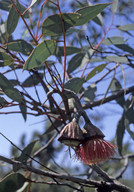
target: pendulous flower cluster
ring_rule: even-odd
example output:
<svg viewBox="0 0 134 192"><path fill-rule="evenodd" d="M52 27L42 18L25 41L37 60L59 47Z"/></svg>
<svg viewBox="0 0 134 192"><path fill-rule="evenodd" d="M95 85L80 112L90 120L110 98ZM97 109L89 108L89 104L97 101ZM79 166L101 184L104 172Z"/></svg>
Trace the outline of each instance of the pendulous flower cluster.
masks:
<svg viewBox="0 0 134 192"><path fill-rule="evenodd" d="M102 133L100 129L95 126L90 122L86 123L83 129L81 130L75 118L71 122L64 127L60 133L58 140L66 145L67 145L74 148L75 150L75 155L77 159L82 161L86 164L92 165L107 160L112 156L115 154L115 146L104 140L105 135Z"/></svg>

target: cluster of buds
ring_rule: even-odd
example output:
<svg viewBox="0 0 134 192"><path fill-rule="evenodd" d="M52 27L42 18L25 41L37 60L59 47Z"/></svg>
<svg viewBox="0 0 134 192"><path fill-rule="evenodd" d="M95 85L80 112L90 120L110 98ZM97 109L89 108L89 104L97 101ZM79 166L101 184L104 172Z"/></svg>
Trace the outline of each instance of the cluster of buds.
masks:
<svg viewBox="0 0 134 192"><path fill-rule="evenodd" d="M115 151L115 146L104 140L105 135L101 132L101 130L89 122L85 124L84 128L81 130L78 123L75 118L73 120L64 127L60 133L58 140L68 146L75 148L75 152L76 156L77 159L82 161L86 164L93 165L91 164L96 164L102 161L108 160L110 157L114 155Z"/></svg>

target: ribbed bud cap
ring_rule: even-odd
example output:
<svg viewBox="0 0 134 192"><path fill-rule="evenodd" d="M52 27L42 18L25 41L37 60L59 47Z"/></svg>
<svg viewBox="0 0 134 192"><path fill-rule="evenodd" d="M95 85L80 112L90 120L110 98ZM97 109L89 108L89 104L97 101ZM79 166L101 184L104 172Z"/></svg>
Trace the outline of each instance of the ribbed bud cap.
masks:
<svg viewBox="0 0 134 192"><path fill-rule="evenodd" d="M83 133L75 119L75 118L62 129L58 138L58 140L66 145L73 147L75 147L79 145L84 140Z"/></svg>

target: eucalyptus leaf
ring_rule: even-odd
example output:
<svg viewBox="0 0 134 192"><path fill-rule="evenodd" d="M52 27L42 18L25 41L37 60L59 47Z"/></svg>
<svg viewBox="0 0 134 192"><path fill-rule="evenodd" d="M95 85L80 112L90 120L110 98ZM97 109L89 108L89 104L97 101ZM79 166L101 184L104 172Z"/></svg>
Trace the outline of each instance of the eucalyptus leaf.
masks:
<svg viewBox="0 0 134 192"><path fill-rule="evenodd" d="M126 41L124 41L124 38L119 36L111 36L113 37L109 37L105 39L104 39L102 43L105 45L120 45L125 44Z"/></svg>
<svg viewBox="0 0 134 192"><path fill-rule="evenodd" d="M17 39L19 40L15 40L9 43L8 44L8 49L14 51L21 53L28 56L32 51L33 49L32 45L30 44L26 41L22 39Z"/></svg>
<svg viewBox="0 0 134 192"><path fill-rule="evenodd" d="M22 174L18 173L13 173L9 175L8 175L4 178L1 180L0 185L0 191L3 192L14 192L21 188L24 184L26 180L24 176Z"/></svg>
<svg viewBox="0 0 134 192"><path fill-rule="evenodd" d="M88 73L86 80L87 81L93 77L97 74L98 74L103 71L103 70L106 66L108 64L102 64L96 67L91 71Z"/></svg>
<svg viewBox="0 0 134 192"><path fill-rule="evenodd" d="M12 83L2 74L0 72L0 87L6 95L14 101L16 101L20 103L21 101L22 103L23 98L17 89L13 87Z"/></svg>
<svg viewBox="0 0 134 192"><path fill-rule="evenodd" d="M7 32L9 36L13 33L17 26L19 18L19 16L15 9L13 5L12 5L10 10L9 13L7 20Z"/></svg>
<svg viewBox="0 0 134 192"><path fill-rule="evenodd" d="M77 13L64 13L63 15L62 13L62 18L61 20L61 17L60 14L58 14L52 15L48 17L43 21L42 28L42 34L45 36L58 36L62 35L63 31L63 24L64 22L64 31L66 32L70 27L74 26L77 20L79 19L80 15ZM62 21L62 19L64 20Z"/></svg>
<svg viewBox="0 0 134 192"><path fill-rule="evenodd" d="M56 45L56 41L52 40L46 40L44 41L37 46L32 52L26 61L23 69L25 70L29 70L39 66L44 63L49 56L53 55L53 54L55 50Z"/></svg>
<svg viewBox="0 0 134 192"><path fill-rule="evenodd" d="M67 82L64 87L64 88L74 91L75 93L79 93L80 89L81 91L82 86L85 81L84 79L76 77L77 78L73 78L68 81Z"/></svg>
<svg viewBox="0 0 134 192"><path fill-rule="evenodd" d="M72 58L69 62L68 65L67 73L69 74L75 70L80 66L85 55L85 53L79 53L77 54L73 57Z"/></svg>
<svg viewBox="0 0 134 192"><path fill-rule="evenodd" d="M122 150L123 140L125 132L125 125L124 121L125 117L124 119L124 113L123 115L119 121L117 127L116 134L116 138L118 150L119 154L122 155Z"/></svg>
<svg viewBox="0 0 134 192"><path fill-rule="evenodd" d="M13 64L14 60L13 58L6 53L0 51L0 67L1 67Z"/></svg>
<svg viewBox="0 0 134 192"><path fill-rule="evenodd" d="M101 13L104 9L105 8L112 3L105 3L103 4L99 4L91 6L88 6L80 9L75 12L81 15L80 16L80 17L76 23L75 26L79 26L84 24L88 22L92 19L96 17L99 13Z"/></svg>

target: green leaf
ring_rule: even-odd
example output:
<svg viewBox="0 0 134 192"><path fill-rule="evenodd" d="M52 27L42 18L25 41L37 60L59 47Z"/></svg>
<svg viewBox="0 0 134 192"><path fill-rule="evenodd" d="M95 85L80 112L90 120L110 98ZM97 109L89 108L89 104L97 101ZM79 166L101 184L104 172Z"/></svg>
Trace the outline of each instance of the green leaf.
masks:
<svg viewBox="0 0 134 192"><path fill-rule="evenodd" d="M125 44L126 41L124 41L124 38L119 36L112 36L114 37L109 37L105 39L104 39L102 43L105 45L120 45Z"/></svg>
<svg viewBox="0 0 134 192"><path fill-rule="evenodd" d="M92 84L86 88L84 94L84 101L86 102L90 102L94 101L96 93L97 88L95 84Z"/></svg>
<svg viewBox="0 0 134 192"><path fill-rule="evenodd" d="M48 57L52 55L54 53L56 45L56 41L52 40L46 40L44 41L37 46L32 52L25 63L24 68L24 70L29 70L35 68L33 67L37 67L44 63Z"/></svg>
<svg viewBox="0 0 134 192"><path fill-rule="evenodd" d="M112 95L116 95L117 92L123 89L122 88L122 87L119 81L115 78L114 78L111 85L110 90L111 88ZM116 100L118 104L122 107L124 107L125 100L124 97L119 97L121 98L117 98Z"/></svg>
<svg viewBox="0 0 134 192"><path fill-rule="evenodd" d="M98 66L93 69L93 70L88 73L86 80L87 81L93 77L97 74L99 74L101 71L102 73L102 71L106 66L108 64L102 64Z"/></svg>
<svg viewBox="0 0 134 192"><path fill-rule="evenodd" d="M77 54L69 61L68 66L67 73L69 74L78 68L81 64L82 60L85 55L85 53L79 53Z"/></svg>
<svg viewBox="0 0 134 192"><path fill-rule="evenodd" d="M9 11L11 4L11 2L9 1L1 1L0 4L0 9L7 11Z"/></svg>
<svg viewBox="0 0 134 192"><path fill-rule="evenodd" d="M22 174L18 173L14 173L12 174L11 174L5 177L5 178L1 180L0 185L0 191L3 192L14 192L21 188L24 184L26 180L24 176Z"/></svg>
<svg viewBox="0 0 134 192"><path fill-rule="evenodd" d="M127 57L121 56L123 57L119 56L115 56L113 55L111 56L107 56L105 59L105 61L111 61L121 63L128 63L128 61Z"/></svg>
<svg viewBox="0 0 134 192"><path fill-rule="evenodd" d="M77 53L81 51L81 49L76 47L72 47L70 46L71 47L66 47L66 55L71 55L75 53ZM62 46L60 46L56 48L56 56L60 57L63 56L64 56L64 47Z"/></svg>
<svg viewBox="0 0 134 192"><path fill-rule="evenodd" d="M118 6L118 0L114 0L112 6L112 11L114 14L117 10Z"/></svg>
<svg viewBox="0 0 134 192"><path fill-rule="evenodd" d="M29 5L28 9L32 7L38 0L32 0L30 6Z"/></svg>
<svg viewBox="0 0 134 192"><path fill-rule="evenodd" d="M122 155L122 147L123 139L125 131L125 130L124 115L123 113L123 115L119 121L117 126L116 135L117 145L119 154Z"/></svg>
<svg viewBox="0 0 134 192"><path fill-rule="evenodd" d="M2 74L0 72L0 87L6 95L14 101L16 101L20 103L21 101L22 103L23 98L20 94L18 90L17 89L13 87L12 83Z"/></svg>
<svg viewBox="0 0 134 192"><path fill-rule="evenodd" d="M126 24L128 25L118 26L118 30L119 29L122 31L133 31L134 29L134 24Z"/></svg>
<svg viewBox="0 0 134 192"><path fill-rule="evenodd" d="M37 78L36 74L34 74L32 75L25 80L22 84L22 87L30 87L38 85L40 82L39 78ZM43 78L43 73L39 73L40 77Z"/></svg>
<svg viewBox="0 0 134 192"><path fill-rule="evenodd" d="M22 101L19 105L21 112L22 115L24 119L25 122L27 118L27 112L26 114L27 110L26 103L23 97L23 103Z"/></svg>
<svg viewBox="0 0 134 192"><path fill-rule="evenodd" d="M81 15L77 22L76 22L75 26L77 26L82 25L86 23L97 16L98 14L102 12L104 8L105 8L112 3L106 3L104 4L99 4L95 5L82 8L76 11L75 13L77 13Z"/></svg>
<svg viewBox="0 0 134 192"><path fill-rule="evenodd" d="M21 39L17 39L19 40L16 40L12 42L8 43L8 49L14 51L19 52L25 55L29 55L32 51L33 49L32 45Z"/></svg>
<svg viewBox="0 0 134 192"><path fill-rule="evenodd" d="M12 6L9 12L9 14L7 20L7 32L9 36L13 33L17 26L19 18L19 16L15 9L13 5Z"/></svg>
<svg viewBox="0 0 134 192"><path fill-rule="evenodd" d="M81 89L84 82L85 82L84 79L83 79L76 77L77 78L73 78L68 81L65 85L64 88L74 91L75 93L79 93L79 92Z"/></svg>
<svg viewBox="0 0 134 192"><path fill-rule="evenodd" d="M42 28L42 32L44 36L58 36L62 35L63 31L63 29L61 17L59 14L54 14L56 15L52 15L48 17L43 21ZM80 15L76 13L64 13L63 15L62 13L62 17L64 22L64 28L66 32L70 27L74 26L77 20L79 19Z"/></svg>
<svg viewBox="0 0 134 192"><path fill-rule="evenodd" d="M129 46L125 44L124 45L122 44L120 45L116 45L116 47L126 52L128 52L133 55L134 55L134 49Z"/></svg>
<svg viewBox="0 0 134 192"><path fill-rule="evenodd" d="M29 157L31 154L35 144L37 141L34 141L32 142L25 147L22 152L20 156L16 158L14 158L18 161L23 162L21 163L26 163L26 162L29 158Z"/></svg>
<svg viewBox="0 0 134 192"><path fill-rule="evenodd" d="M7 104L9 103L2 97L0 97L0 108Z"/></svg>
<svg viewBox="0 0 134 192"><path fill-rule="evenodd" d="M14 62L14 59L12 57L7 54L3 52L0 52L0 67L10 65Z"/></svg>

